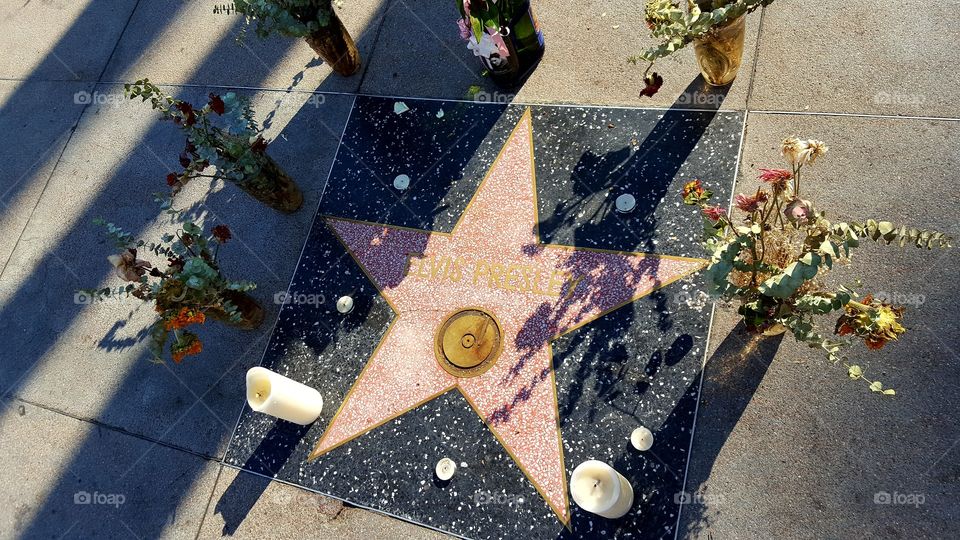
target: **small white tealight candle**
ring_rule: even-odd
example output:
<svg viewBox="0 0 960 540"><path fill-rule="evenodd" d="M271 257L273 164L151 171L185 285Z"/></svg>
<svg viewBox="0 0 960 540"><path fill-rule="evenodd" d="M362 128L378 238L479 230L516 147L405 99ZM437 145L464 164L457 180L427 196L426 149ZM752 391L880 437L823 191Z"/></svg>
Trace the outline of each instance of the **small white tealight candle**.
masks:
<svg viewBox="0 0 960 540"><path fill-rule="evenodd" d="M638 450L643 451L647 451L652 447L654 440L653 434L647 427L637 427L631 434L630 438L632 446Z"/></svg>
<svg viewBox="0 0 960 540"><path fill-rule="evenodd" d="M437 463L435 469L436 476L442 481L446 481L451 479L455 472L457 467L456 463L451 458L442 458Z"/></svg>
<svg viewBox="0 0 960 540"><path fill-rule="evenodd" d="M401 174L396 176L393 182L395 188L400 191L406 190L409 186L411 180L409 176L405 174Z"/></svg>
<svg viewBox="0 0 960 540"><path fill-rule="evenodd" d="M345 314L350 313L354 306L354 300L349 296L343 296L337 300L336 306L339 313Z"/></svg>
<svg viewBox="0 0 960 540"><path fill-rule="evenodd" d="M319 416L322 410L323 402L321 395L317 390L262 367L253 367L246 373L247 400L250 407L255 411L264 413L285 420L302 425L308 425L314 422Z"/></svg>
<svg viewBox="0 0 960 540"><path fill-rule="evenodd" d="M611 519L617 519L628 513L633 503L633 489L628 480L607 464L596 460L589 460L582 463L575 468L571 476L570 487L571 494L576 504L586 511Z"/></svg>
<svg viewBox="0 0 960 540"><path fill-rule="evenodd" d="M623 194L616 198L615 202L617 211L622 213L626 213L630 212L635 209L636 204L636 200L634 196L630 194Z"/></svg>

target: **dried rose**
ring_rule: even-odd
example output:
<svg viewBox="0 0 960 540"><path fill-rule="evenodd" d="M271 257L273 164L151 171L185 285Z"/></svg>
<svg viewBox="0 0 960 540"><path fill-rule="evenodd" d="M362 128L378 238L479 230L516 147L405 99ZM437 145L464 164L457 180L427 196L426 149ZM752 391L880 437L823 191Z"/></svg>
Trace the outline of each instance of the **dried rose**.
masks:
<svg viewBox="0 0 960 540"><path fill-rule="evenodd" d="M640 97L652 97L659 91L663 84L664 80L658 73L654 72L645 76L644 81L646 86L639 94Z"/></svg>
<svg viewBox="0 0 960 540"><path fill-rule="evenodd" d="M184 121L187 126L192 126L196 121L195 113L191 104L186 102L177 102L176 108L182 113L184 117Z"/></svg>
<svg viewBox="0 0 960 540"><path fill-rule="evenodd" d="M763 191L758 191L755 195L751 196L740 194L736 195L734 202L737 207L744 212L751 213L759 209L761 204L765 203L768 199L768 194Z"/></svg>
<svg viewBox="0 0 960 540"><path fill-rule="evenodd" d="M829 149L823 141L815 140L802 140L795 137L791 137L784 140L781 148L781 152L788 162L795 167L814 163L817 158L826 154Z"/></svg>
<svg viewBox="0 0 960 540"><path fill-rule="evenodd" d="M808 149L810 150L809 159L809 163L813 164L818 157L822 157L829 151L829 147L822 141L811 139L806 141Z"/></svg>
<svg viewBox="0 0 960 540"><path fill-rule="evenodd" d="M225 104L220 96L212 93L208 94L210 99L209 103L210 109L214 112L219 115L223 115L225 111Z"/></svg>
<svg viewBox="0 0 960 540"><path fill-rule="evenodd" d="M212 231L212 235L222 244L226 243L232 237L230 229L225 225L221 224L213 227Z"/></svg>
<svg viewBox="0 0 960 540"><path fill-rule="evenodd" d="M721 220L726 218L726 210L719 206L708 206L704 207L702 211L703 215L715 223Z"/></svg>
<svg viewBox="0 0 960 540"><path fill-rule="evenodd" d="M789 201L784 211L784 215L790 222L800 224L807 224L812 220L814 213L813 207L811 201L795 198Z"/></svg>
<svg viewBox="0 0 960 540"><path fill-rule="evenodd" d="M783 169L773 169L761 168L760 170L759 180L772 186L777 191L782 191L786 189L788 181L794 176L790 171Z"/></svg>
<svg viewBox="0 0 960 540"><path fill-rule="evenodd" d="M116 274L122 279L126 281L135 282L139 281L141 276L143 276L152 265L148 261L136 259L136 249L129 249L118 255L112 255L107 258L115 268Z"/></svg>
<svg viewBox="0 0 960 540"><path fill-rule="evenodd" d="M263 154L267 148L268 144L262 137L258 136L251 144L251 149L254 153Z"/></svg>

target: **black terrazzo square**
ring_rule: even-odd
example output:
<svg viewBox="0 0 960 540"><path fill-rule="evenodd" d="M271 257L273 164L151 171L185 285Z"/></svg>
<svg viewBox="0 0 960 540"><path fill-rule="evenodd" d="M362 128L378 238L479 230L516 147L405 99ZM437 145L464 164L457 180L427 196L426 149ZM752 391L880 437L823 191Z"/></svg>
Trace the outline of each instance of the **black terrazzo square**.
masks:
<svg viewBox="0 0 960 540"><path fill-rule="evenodd" d="M619 521L586 514L570 500L571 523L567 529L464 397L455 388L311 461L307 459L396 315L322 218L317 218L287 296L295 301L283 306L262 365L318 389L325 399L324 413L313 426L302 427L245 409L224 460L228 464L459 536L471 538L673 538L680 507L711 311L696 275L674 282L553 341L552 349L566 476L585 459L605 460L630 480L636 496L632 511ZM743 113L531 105L540 240L544 243L695 258L704 257L699 246L700 218L679 200L683 183L698 177L724 201L732 189L744 117ZM396 114L397 99L358 97L320 205L320 214L424 230L451 232L527 106L404 99L406 111ZM656 442L650 452L635 451L628 442L631 431L642 424L655 432ZM453 458L460 466L451 481L439 482L432 471L441 456ZM632 213L616 213L613 200L624 192L636 196L637 207ZM335 310L336 299L346 294L356 299L355 309L345 316ZM398 174L410 177L410 187L401 192L392 185Z"/></svg>

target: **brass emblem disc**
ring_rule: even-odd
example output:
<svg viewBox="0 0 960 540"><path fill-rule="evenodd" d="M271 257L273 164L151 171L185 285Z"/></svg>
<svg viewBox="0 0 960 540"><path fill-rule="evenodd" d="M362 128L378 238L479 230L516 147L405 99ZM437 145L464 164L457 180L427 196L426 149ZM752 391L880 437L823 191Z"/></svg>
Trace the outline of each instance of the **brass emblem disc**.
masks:
<svg viewBox="0 0 960 540"><path fill-rule="evenodd" d="M473 307L460 310L448 316L438 329L435 339L435 355L440 366L454 377L465 378L479 376L493 366L502 351L502 332L499 322L492 314L480 308Z"/></svg>

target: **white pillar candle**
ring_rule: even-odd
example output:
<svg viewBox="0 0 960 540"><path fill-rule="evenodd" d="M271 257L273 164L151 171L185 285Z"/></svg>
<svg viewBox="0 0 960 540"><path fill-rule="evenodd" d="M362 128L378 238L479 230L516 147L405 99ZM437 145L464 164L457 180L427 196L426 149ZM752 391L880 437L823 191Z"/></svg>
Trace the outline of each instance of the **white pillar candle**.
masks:
<svg viewBox="0 0 960 540"><path fill-rule="evenodd" d="M393 183L394 187L399 191L404 191L409 187L411 179L407 174L401 174L396 176Z"/></svg>
<svg viewBox="0 0 960 540"><path fill-rule="evenodd" d="M322 410L323 402L321 395L317 390L262 367L254 367L247 371L246 379L248 404L255 411L260 412L302 425L309 425L318 418Z"/></svg>
<svg viewBox="0 0 960 540"><path fill-rule="evenodd" d="M637 427L631 434L630 440L633 447L641 451L647 451L652 447L654 440L653 434L647 427Z"/></svg>
<svg viewBox="0 0 960 540"><path fill-rule="evenodd" d="M570 488L572 496L577 505L589 512L611 519L617 519L629 512L633 503L633 489L627 479L606 463L595 460L588 460L577 466L571 475Z"/></svg>
<svg viewBox="0 0 960 540"><path fill-rule="evenodd" d="M636 200L634 196L630 194L621 194L615 201L616 208L618 212L624 213L628 213L634 210L636 206Z"/></svg>
<svg viewBox="0 0 960 540"><path fill-rule="evenodd" d="M435 472L438 478L443 481L450 480L454 474L457 467L455 462L449 458L443 458L436 463Z"/></svg>
<svg viewBox="0 0 960 540"><path fill-rule="evenodd" d="M338 311L343 314L351 312L354 306L354 300L349 296L343 296L338 299L336 306Z"/></svg>

